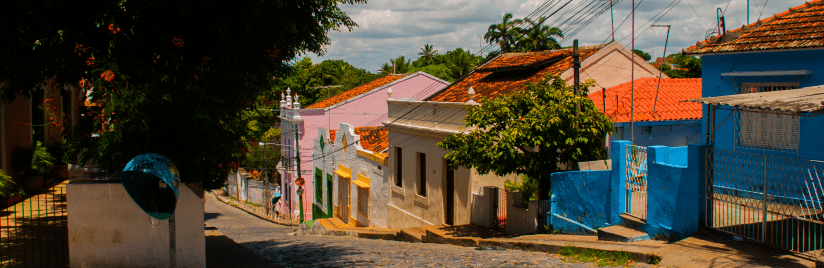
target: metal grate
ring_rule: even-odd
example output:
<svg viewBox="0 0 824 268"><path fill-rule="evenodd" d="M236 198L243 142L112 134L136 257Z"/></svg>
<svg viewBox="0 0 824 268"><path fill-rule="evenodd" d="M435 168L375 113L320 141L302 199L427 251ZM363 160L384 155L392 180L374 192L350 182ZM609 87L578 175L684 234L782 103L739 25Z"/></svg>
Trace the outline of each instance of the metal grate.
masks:
<svg viewBox="0 0 824 268"><path fill-rule="evenodd" d="M731 150L709 148L707 152L707 226L729 233L777 247L808 254L824 249L824 206L824 162Z"/></svg>
<svg viewBox="0 0 824 268"><path fill-rule="evenodd" d="M493 194L493 211L495 211L494 223L494 227L500 230L506 230L507 213L506 194L505 189L501 188L495 187Z"/></svg>
<svg viewBox="0 0 824 268"><path fill-rule="evenodd" d="M7 207L8 203L0 205L0 256L0 267L69 267L67 218L65 182L40 193L26 197Z"/></svg>
<svg viewBox="0 0 824 268"><path fill-rule="evenodd" d="M737 139L737 145L744 148L763 149L767 149L777 151L796 152L799 147L800 116L789 114L766 113L754 110L746 110L744 111L737 111L736 122L738 132Z"/></svg>
<svg viewBox="0 0 824 268"><path fill-rule="evenodd" d="M626 200L625 213L635 216L641 219L646 219L647 203L647 148L641 146L631 145L627 147L626 176Z"/></svg>
<svg viewBox="0 0 824 268"><path fill-rule="evenodd" d="M741 83L738 92L740 94L751 93L764 92L779 91L799 88L799 83L791 82L764 82L760 83Z"/></svg>

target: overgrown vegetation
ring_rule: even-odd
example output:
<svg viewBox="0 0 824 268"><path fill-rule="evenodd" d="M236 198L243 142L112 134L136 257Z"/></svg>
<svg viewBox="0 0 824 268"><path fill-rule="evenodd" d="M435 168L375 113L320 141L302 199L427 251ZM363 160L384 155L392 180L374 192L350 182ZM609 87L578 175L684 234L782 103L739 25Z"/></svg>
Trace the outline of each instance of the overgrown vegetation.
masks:
<svg viewBox="0 0 824 268"><path fill-rule="evenodd" d="M466 128L475 130L447 136L445 140L436 145L450 151L446 156L453 168L459 165L475 168L481 174L493 173L498 176L504 176L512 174L526 175L532 180L537 180L540 185L540 197L548 196L550 186L549 179L552 172L577 170L577 162L597 160L603 155L603 136L613 131L612 122L586 97L592 81L583 83L580 97L574 95L573 89L557 76L549 75L538 82L526 85L523 89L490 99L480 99L481 106L470 106L465 120ZM580 103L580 113L576 114L576 103Z"/></svg>
<svg viewBox="0 0 824 268"><path fill-rule="evenodd" d="M573 246L566 246L559 249L559 254L562 258L560 260L571 263L595 263L598 267L611 266L634 266L636 262L632 259L632 253L623 251L608 251L585 248L580 248Z"/></svg>
<svg viewBox="0 0 824 268"><path fill-rule="evenodd" d="M7 175L4 170L0 169L0 200L7 199L14 196L18 195L24 195L23 191L13 181L11 176Z"/></svg>
<svg viewBox="0 0 824 268"><path fill-rule="evenodd" d="M506 191L511 191L520 192L522 195L522 202L521 207L526 208L529 202L539 200L539 181L535 179L531 179L528 175L522 175L521 180L517 181L512 181L508 180L504 183Z"/></svg>

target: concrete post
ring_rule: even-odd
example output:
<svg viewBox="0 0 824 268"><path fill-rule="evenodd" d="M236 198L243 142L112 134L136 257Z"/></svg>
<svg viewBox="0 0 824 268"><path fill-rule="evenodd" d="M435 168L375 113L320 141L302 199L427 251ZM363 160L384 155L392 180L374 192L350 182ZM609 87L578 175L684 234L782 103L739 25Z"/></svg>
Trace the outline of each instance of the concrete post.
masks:
<svg viewBox="0 0 824 268"><path fill-rule="evenodd" d="M627 150L631 143L630 141L621 140L611 142L612 169L610 175L610 197L608 203L609 208L608 211L611 224L619 224L621 221L620 214L625 212L626 202L626 182L627 160Z"/></svg>

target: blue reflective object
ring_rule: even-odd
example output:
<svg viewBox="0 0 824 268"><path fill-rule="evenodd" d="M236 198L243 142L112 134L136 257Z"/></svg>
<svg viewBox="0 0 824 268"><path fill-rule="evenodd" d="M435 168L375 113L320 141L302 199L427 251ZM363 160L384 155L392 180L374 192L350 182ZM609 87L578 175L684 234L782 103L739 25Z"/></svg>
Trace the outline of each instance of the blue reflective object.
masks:
<svg viewBox="0 0 824 268"><path fill-rule="evenodd" d="M140 208L152 217L160 220L167 219L173 214L179 194L179 190L180 180L178 171L175 165L166 157L155 153L147 153L136 156L128 163L120 175L120 179L125 189L129 195Z"/></svg>

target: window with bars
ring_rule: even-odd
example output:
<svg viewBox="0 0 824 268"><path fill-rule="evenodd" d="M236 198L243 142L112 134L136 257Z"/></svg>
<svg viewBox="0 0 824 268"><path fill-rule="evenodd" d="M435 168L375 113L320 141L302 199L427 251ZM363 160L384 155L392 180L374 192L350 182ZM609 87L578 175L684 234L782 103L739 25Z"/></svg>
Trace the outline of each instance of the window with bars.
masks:
<svg viewBox="0 0 824 268"><path fill-rule="evenodd" d="M362 187L358 187L358 209L361 214L369 216L369 188Z"/></svg>
<svg viewBox="0 0 824 268"><path fill-rule="evenodd" d="M768 113L760 110L751 109L738 111L738 145L744 147L784 150L798 150L799 142L800 117L790 114ZM762 92L779 91L799 88L798 83L742 83L739 92L741 94Z"/></svg>

